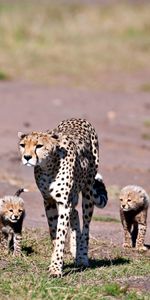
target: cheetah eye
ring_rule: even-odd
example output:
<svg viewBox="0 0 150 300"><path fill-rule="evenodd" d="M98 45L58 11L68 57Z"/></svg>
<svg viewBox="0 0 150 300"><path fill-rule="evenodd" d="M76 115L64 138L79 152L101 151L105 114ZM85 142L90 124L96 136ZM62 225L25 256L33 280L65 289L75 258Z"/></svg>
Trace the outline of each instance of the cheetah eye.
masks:
<svg viewBox="0 0 150 300"><path fill-rule="evenodd" d="M36 147L36 149L42 148L44 146L41 144L37 144Z"/></svg>
<svg viewBox="0 0 150 300"><path fill-rule="evenodd" d="M128 202L131 202L131 199L128 199Z"/></svg>
<svg viewBox="0 0 150 300"><path fill-rule="evenodd" d="M123 200L124 199L120 199L121 203Z"/></svg>
<svg viewBox="0 0 150 300"><path fill-rule="evenodd" d="M20 209L18 210L20 214L23 210L21 209Z"/></svg>
<svg viewBox="0 0 150 300"><path fill-rule="evenodd" d="M13 209L9 209L10 212L13 212Z"/></svg>
<svg viewBox="0 0 150 300"><path fill-rule="evenodd" d="M25 148L25 144L21 143L20 146L20 147Z"/></svg>

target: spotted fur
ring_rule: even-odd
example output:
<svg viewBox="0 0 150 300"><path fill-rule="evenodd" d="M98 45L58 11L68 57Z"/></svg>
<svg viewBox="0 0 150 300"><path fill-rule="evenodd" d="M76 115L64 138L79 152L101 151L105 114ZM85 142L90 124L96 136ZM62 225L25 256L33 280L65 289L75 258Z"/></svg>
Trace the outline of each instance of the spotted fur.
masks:
<svg viewBox="0 0 150 300"><path fill-rule="evenodd" d="M147 194L144 190L144 189L138 186L130 185L125 187L121 190L119 198L120 200L120 211L121 221L123 226L124 232L124 242L123 246L126 248L135 247L139 250L146 250L146 247L144 245L144 240L146 232L147 224L147 214L149 203L149 198Z"/></svg>
<svg viewBox="0 0 150 300"><path fill-rule="evenodd" d="M96 132L90 123L85 120L79 119L71 119L66 121L62 121L55 130L44 132L33 132L29 134L25 134L19 133L20 141L20 148L23 164L29 166L34 166L34 172L37 185L43 196L46 214L50 231L50 235L54 245L54 249L52 255L50 267L50 274L58 277L62 275L63 257L65 240L69 225L71 233L70 238L70 250L78 265L88 266L88 254L89 226L93 212L94 204L102 208L107 204L107 192L104 184L100 176L95 177L97 173L99 161L98 140ZM80 191L82 194L83 221L82 232L80 228L78 212L75 208L78 202L78 198Z"/></svg>
<svg viewBox="0 0 150 300"><path fill-rule="evenodd" d="M23 220L25 216L25 212L24 203L23 199L19 196L21 192L26 191L25 189L19 189L14 196L6 196L0 199L0 238L1 246L8 247L6 248L10 251L8 252L13 251L13 255L16 256L20 255L21 253L22 230L22 228Z"/></svg>

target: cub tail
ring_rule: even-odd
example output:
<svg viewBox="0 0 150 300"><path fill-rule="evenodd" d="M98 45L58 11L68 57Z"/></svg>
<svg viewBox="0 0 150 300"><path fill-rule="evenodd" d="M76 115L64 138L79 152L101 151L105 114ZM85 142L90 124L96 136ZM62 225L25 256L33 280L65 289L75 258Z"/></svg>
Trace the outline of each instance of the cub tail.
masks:
<svg viewBox="0 0 150 300"><path fill-rule="evenodd" d="M28 189L21 188L17 190L14 196L15 196L19 197L22 192L28 192Z"/></svg>

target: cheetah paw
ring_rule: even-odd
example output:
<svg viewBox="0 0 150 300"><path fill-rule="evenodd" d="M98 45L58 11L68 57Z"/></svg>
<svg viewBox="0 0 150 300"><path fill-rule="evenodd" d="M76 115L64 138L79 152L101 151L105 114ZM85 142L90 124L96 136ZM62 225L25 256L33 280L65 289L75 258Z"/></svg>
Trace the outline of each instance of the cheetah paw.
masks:
<svg viewBox="0 0 150 300"><path fill-rule="evenodd" d="M49 275L49 277L57 278L61 278L62 276L62 271L57 269L55 269L50 266L48 269Z"/></svg>
<svg viewBox="0 0 150 300"><path fill-rule="evenodd" d="M13 251L13 257L21 257L22 255L22 253L20 252L15 251L14 253Z"/></svg>
<svg viewBox="0 0 150 300"><path fill-rule="evenodd" d="M146 246L142 245L138 246L136 246L136 250L141 251L139 252L144 252L148 250L148 248Z"/></svg>
<svg viewBox="0 0 150 300"><path fill-rule="evenodd" d="M123 248L127 249L128 247L128 249L133 247L132 246L130 243L125 243L127 242L123 243Z"/></svg>

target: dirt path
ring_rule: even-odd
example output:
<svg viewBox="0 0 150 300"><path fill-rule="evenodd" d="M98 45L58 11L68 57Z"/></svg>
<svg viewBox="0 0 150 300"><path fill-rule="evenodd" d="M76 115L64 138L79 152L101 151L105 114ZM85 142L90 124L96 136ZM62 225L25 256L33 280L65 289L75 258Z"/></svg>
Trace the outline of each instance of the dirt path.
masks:
<svg viewBox="0 0 150 300"><path fill-rule="evenodd" d="M110 191L109 198L109 203L104 210L95 210L95 214L115 217L119 219L118 204L114 196L114 191L123 186L129 184L135 184L142 185L150 194L150 170L149 159L150 151L149 126L146 125L150 114L150 105L149 94L143 93L124 93L96 92L92 91L58 88L50 88L34 86L28 83L16 82L0 83L0 137L1 141L0 154L0 196L14 192L18 186L22 185L30 187L33 192L23 195L26 202L27 217L26 215L25 226L36 227L47 227L41 195L35 187L33 175L33 169L27 168L21 165L17 148L17 131L27 132L33 130L44 130L51 129L57 125L62 119L73 117L78 117L87 118L95 127L98 133L100 142L100 168L107 186L113 186ZM95 236L99 236L103 239L110 239L119 245L122 241L122 231L120 223L115 223L97 222L93 221L91 227L91 235ZM150 225L146 241L150 244Z"/></svg>

